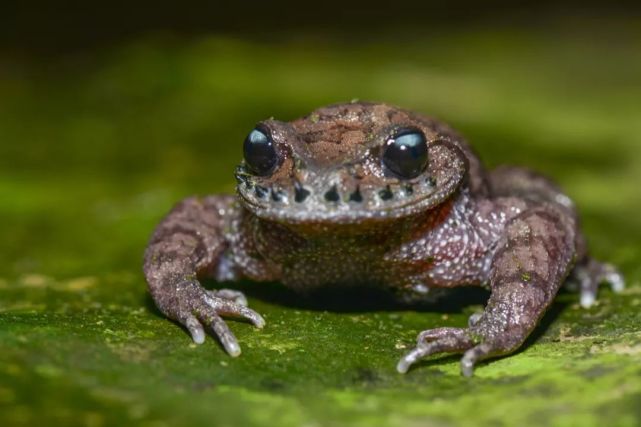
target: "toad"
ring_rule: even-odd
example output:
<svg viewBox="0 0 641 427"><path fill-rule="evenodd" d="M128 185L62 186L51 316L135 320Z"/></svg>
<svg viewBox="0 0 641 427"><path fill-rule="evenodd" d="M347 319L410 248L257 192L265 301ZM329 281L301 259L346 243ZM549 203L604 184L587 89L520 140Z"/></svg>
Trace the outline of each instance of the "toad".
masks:
<svg viewBox="0 0 641 427"><path fill-rule="evenodd" d="M195 343L205 342L205 327L214 334L230 356L238 356L242 350L223 317L245 318L261 329L266 321L248 306L243 293L228 289L208 290L199 281L208 277L220 282L240 280L275 281L302 293L325 287L361 285L383 287L392 296L408 302L429 298L435 291L462 286L485 286L491 294L483 312L471 316L466 327L445 327L421 331L415 347L401 358L396 369L403 374L421 358L440 353L462 353L461 372L469 377L479 361L515 352L532 332L568 277L579 283L581 304L587 307L594 303L600 282L609 282L616 292L624 287L623 278L613 266L589 258L573 201L548 179L524 168L506 166L487 171L463 138L448 126L432 118L384 104L355 102L321 108L302 118L287 123L271 119L258 123L243 142L244 158L236 171L237 195L215 195L183 199L158 225L145 252L144 271L152 297L160 311L188 329Z"/></svg>

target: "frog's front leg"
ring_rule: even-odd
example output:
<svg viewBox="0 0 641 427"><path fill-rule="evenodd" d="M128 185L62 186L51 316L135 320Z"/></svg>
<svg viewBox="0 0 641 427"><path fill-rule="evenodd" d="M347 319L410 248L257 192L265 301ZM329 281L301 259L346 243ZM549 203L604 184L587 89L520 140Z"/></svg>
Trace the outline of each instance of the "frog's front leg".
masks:
<svg viewBox="0 0 641 427"><path fill-rule="evenodd" d="M264 326L264 320L259 314L248 308L246 299L241 292L226 289L210 291L203 288L197 279L220 269L221 257L227 246L223 233L225 218L233 210L231 198L224 196L213 196L204 199L192 198L187 199L178 204L157 227L145 252L144 271L153 299L162 313L186 327L190 332L194 342L199 344L204 342L205 336L203 325L209 326L218 338L227 352L233 356L239 355L241 350L235 337L221 316L231 316L247 319L260 328Z"/></svg>
<svg viewBox="0 0 641 427"><path fill-rule="evenodd" d="M491 295L484 312L471 318L467 328L441 328L424 331L419 335L417 347L402 358L397 365L398 372L405 373L413 363L427 356L438 353L464 353L461 363L462 375L471 376L477 362L489 358L511 353L519 347L531 333L553 300L559 288L569 273L575 261L575 249L576 225L574 219L556 207L544 205L524 211L509 222L493 259L490 274Z"/></svg>

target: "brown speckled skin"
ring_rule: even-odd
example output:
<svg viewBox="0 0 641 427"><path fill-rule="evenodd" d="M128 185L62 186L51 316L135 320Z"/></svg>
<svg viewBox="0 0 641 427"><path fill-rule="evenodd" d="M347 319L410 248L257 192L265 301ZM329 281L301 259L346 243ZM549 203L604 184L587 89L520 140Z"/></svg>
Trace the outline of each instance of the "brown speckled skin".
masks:
<svg viewBox="0 0 641 427"><path fill-rule="evenodd" d="M220 315L245 317L261 328L265 321L247 306L243 294L231 290L207 291L200 286L198 278L213 277L222 282L241 278L276 281L303 292L322 286L368 285L385 287L406 301L425 298L431 288L448 288L465 285L488 286L492 291L484 313L472 316L468 328L439 328L420 333L417 347L402 358L397 369L403 373L418 359L437 353L463 353L462 372L470 376L477 361L514 352L528 337L573 269L580 284L586 306L593 301L599 281L607 280L620 289L623 280L612 267L588 259L572 201L547 179L521 168L500 168L488 173L459 134L436 120L384 104L354 103L324 107L305 117L288 123L268 119L259 125L272 136L281 160L274 172L265 177L253 176L242 163L237 170L238 196L213 196L187 199L177 205L155 230L145 254L144 271L154 300L162 313L186 326L198 344L204 340L203 324L211 326L230 355L240 355L240 347ZM422 130L428 142L429 161L426 169L419 177L405 181L394 176L381 163L382 146L396 128L410 126ZM326 193L338 194L338 201L327 201ZM357 201L349 199L358 192Z"/></svg>

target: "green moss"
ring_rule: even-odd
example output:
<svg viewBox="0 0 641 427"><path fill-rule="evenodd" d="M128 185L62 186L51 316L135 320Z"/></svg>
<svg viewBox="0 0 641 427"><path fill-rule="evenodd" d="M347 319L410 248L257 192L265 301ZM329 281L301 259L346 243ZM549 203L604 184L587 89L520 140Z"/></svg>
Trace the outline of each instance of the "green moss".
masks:
<svg viewBox="0 0 641 427"><path fill-rule="evenodd" d="M313 123L317 123L320 119L319 115L315 113L309 115L309 120Z"/></svg>
<svg viewBox="0 0 641 427"><path fill-rule="evenodd" d="M0 71L0 136L0 235L0 425L264 425L443 426L466 425L635 426L641 422L638 404L641 394L641 266L638 182L641 177L640 34L637 26L625 32L627 42L615 48L574 35L508 32L454 33L436 43L422 37L405 44L285 45L276 50L255 44L212 38L197 39L170 46L158 41L143 41L96 55L94 62L64 68L65 74L38 74L39 64L17 63L15 71ZM488 164L523 163L555 177L578 203L593 253L622 267L630 287L619 296L603 288L598 304L587 310L579 308L577 294L562 293L524 348L515 355L481 365L472 379L459 376L458 357L438 357L424 361L404 376L395 373L395 364L423 329L441 326L464 326L481 301L464 293L428 310L404 310L369 302L335 302L326 306L300 299L275 284L238 284L268 323L264 330L229 321L244 350L238 359L227 358L213 338L200 347L190 343L189 335L155 311L140 272L142 254L152 228L174 203L186 195L234 191L233 172L244 136L256 121L271 115L286 121L323 104L355 98L383 100L440 116L465 133Z"/></svg>

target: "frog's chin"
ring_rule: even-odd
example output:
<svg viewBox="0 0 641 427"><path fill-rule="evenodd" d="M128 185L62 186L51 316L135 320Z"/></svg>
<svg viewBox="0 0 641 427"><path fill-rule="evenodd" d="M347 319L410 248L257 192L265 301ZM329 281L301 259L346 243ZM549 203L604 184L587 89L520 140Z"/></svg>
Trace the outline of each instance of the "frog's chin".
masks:
<svg viewBox="0 0 641 427"><path fill-rule="evenodd" d="M252 200L247 198L239 191L240 200L242 205L255 216L263 220L279 223L285 225L303 225L307 224L328 225L349 225L382 222L387 220L396 219L421 215L441 205L450 197L452 193L437 191L420 199L414 199L406 204L398 203L391 206L381 206L369 208L355 207L348 202L344 203L337 203L333 206L322 203L316 204L311 203L303 207L282 203L278 205L264 204L257 204Z"/></svg>
<svg viewBox="0 0 641 427"><path fill-rule="evenodd" d="M256 187L241 185L237 187L240 203L250 212L258 218L283 224L350 224L369 223L415 216L430 211L446 202L460 187L464 179L464 173L449 176L449 181L439 182L432 178L428 178L413 186L411 191L407 187L386 185L383 189L362 189L359 201L350 200L349 196L343 197L338 193L337 199L328 201L323 193L317 195L311 190L304 201L296 200L295 194L290 196L282 191L275 196L273 190L266 188L260 188L257 193Z"/></svg>
<svg viewBox="0 0 641 427"><path fill-rule="evenodd" d="M379 178L375 185L371 179L367 185L365 180L359 183L349 182L340 186L328 176L318 175L301 183L295 182L283 184L282 180L276 184L269 178L256 177L249 174L240 166L237 172L238 185L237 190L240 201L245 208L259 218L284 224L348 224L367 223L414 216L429 211L442 204L459 189L464 181L467 170L467 161L460 149L450 142L441 142L430 149L431 161L423 174L410 180L389 179Z"/></svg>

